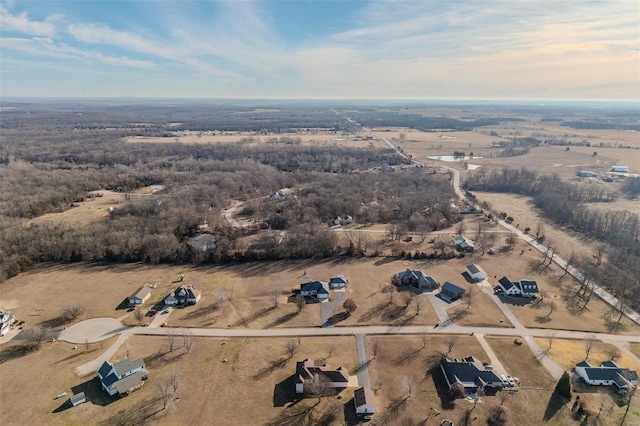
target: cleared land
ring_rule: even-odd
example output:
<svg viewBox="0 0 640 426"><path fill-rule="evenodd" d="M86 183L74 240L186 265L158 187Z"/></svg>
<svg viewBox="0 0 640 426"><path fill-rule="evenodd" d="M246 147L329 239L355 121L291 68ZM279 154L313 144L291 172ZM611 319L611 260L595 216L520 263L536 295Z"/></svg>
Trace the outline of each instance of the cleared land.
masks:
<svg viewBox="0 0 640 426"><path fill-rule="evenodd" d="M0 414L3 424L53 424L66 425L99 424L141 424L148 420L160 424L218 424L233 425L262 424L297 411L296 407L312 405L313 399L284 408L296 400L294 382L295 362L307 358L326 361L335 367L344 366L352 372L358 369L354 338L315 338L301 339L299 347L292 359L284 352L288 339L197 339L188 354L178 339L174 353L167 353L166 338L132 337L113 359L117 361L124 357L127 349L132 358L143 357L150 373L149 379L141 389L122 399L109 398L93 375L82 378L74 377L73 367L95 356L96 351L85 354L83 348L72 351L71 346L60 342L45 344L41 350L15 360L0 364L0 375L4 378L0 393L3 402ZM179 401L172 398L166 410L162 410L162 404L158 399L157 385L173 371L180 371L182 378L177 394ZM84 391L90 402L73 408L63 407L72 392ZM340 415L352 409L352 389L340 394L340 403L346 406ZM310 414L319 417L332 398L328 398ZM24 395L29 395L29 410L24 410ZM49 377L55 368L56 380L42 380L42 377ZM53 399L57 394L65 390L68 394L65 398ZM330 345L335 346L330 357L327 352Z"/></svg>
<svg viewBox="0 0 640 426"><path fill-rule="evenodd" d="M584 360L586 356L585 341L562 339L554 339L551 348L547 353L551 358L568 371L574 368L577 363ZM611 359L610 353L612 351L618 355L615 361L620 366L637 370L640 370L640 365L632 359L619 351L615 346L601 342L595 342L589 355L588 362L593 365L598 365L602 362ZM536 338L536 341L543 350L549 347L549 339L541 338Z"/></svg>

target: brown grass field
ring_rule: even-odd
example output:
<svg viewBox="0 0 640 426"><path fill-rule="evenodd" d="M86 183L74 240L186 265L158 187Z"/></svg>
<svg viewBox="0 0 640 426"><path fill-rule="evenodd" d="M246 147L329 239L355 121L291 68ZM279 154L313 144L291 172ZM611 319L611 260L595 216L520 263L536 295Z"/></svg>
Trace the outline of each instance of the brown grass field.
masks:
<svg viewBox="0 0 640 426"><path fill-rule="evenodd" d="M149 379L141 389L122 399L112 399L101 390L94 375L80 378L73 374L74 367L94 357L98 352L95 348L85 355L83 347L72 353L70 345L59 342L45 344L40 351L0 364L2 408L0 415L3 424L11 425L36 424L67 425L106 424L192 424L196 425L215 424L233 425L264 424L272 420L284 419L281 424L288 424L287 419L300 407L313 405L313 400L297 402L293 378L296 361L308 358L327 361L330 365L347 367L350 371L358 370L354 338L317 338L301 339L299 349L292 359L287 359L284 349L287 339L197 339L189 353L179 346L173 353L167 353L164 337L133 337L126 342L132 358L143 357L150 374ZM165 411L158 399L157 384L172 371L181 371L182 379L178 392L179 400L172 400ZM63 407L72 391L85 391L90 402L71 408ZM351 389L340 393L340 403L345 405L344 412L350 415L353 408ZM313 410L311 416L320 417L331 396ZM118 361L125 356L124 346L112 360ZM29 395L29 409L25 411L23 402L25 395ZM329 344L336 348L329 358L327 351ZM60 399L53 398L64 390L68 395ZM345 415L340 411L339 419Z"/></svg>
<svg viewBox="0 0 640 426"><path fill-rule="evenodd" d="M579 340L559 339L554 339L551 348L548 353L550 357L566 370L570 370L574 368L577 363L585 359L586 354L584 341ZM608 350L616 347L602 342L596 342L588 358L588 362L593 365L598 365L602 362L610 359L606 352ZM640 370L640 364L619 351L619 358L614 361L620 366L637 370ZM548 339L544 338L536 338L536 341L541 348L547 348L549 344Z"/></svg>
<svg viewBox="0 0 640 426"><path fill-rule="evenodd" d="M514 345L513 338L501 337L486 337L487 341L511 376L520 378L521 384L520 389L509 397L506 403L507 407L511 408L511 424L535 424L572 425L579 423L572 418L571 403L567 403L558 398L551 398L556 382L529 349L528 345ZM580 392L580 398L591 412L597 412L601 402L605 402L608 406L612 407L612 412L605 415L596 423L601 425L618 424L626 408L617 406L610 394L604 389L591 389L590 393ZM634 400L627 420L632 424L640 419L640 403ZM542 347L546 347L547 341L538 341ZM577 347L566 348L577 354ZM552 351L556 349L555 344L562 342L558 340L554 344ZM580 360L584 359L584 349ZM597 347L592 356L596 355Z"/></svg>
<svg viewBox="0 0 640 426"><path fill-rule="evenodd" d="M640 343L631 343L629 346L630 349L632 353L633 353L638 357L640 357Z"/></svg>

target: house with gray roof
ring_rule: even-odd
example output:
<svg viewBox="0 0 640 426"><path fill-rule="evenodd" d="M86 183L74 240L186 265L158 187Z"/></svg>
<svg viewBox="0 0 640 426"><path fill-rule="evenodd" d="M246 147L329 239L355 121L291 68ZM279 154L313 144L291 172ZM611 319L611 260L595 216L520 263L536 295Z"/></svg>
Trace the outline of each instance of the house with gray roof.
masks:
<svg viewBox="0 0 640 426"><path fill-rule="evenodd" d="M397 279L400 285L404 285L408 286L412 289L422 292L423 291L429 291L437 289L439 287L439 283L433 277L425 275L422 271L418 270L412 270L408 269L397 274Z"/></svg>
<svg viewBox="0 0 640 426"><path fill-rule="evenodd" d="M346 288L348 284L348 283L347 279L343 276L342 275L338 275L338 276L330 278L329 283L329 288L332 289L339 289Z"/></svg>
<svg viewBox="0 0 640 426"><path fill-rule="evenodd" d="M328 300L329 296L329 291L325 283L320 281L311 281L301 284L300 295L307 297L312 297L317 299L321 301Z"/></svg>
<svg viewBox="0 0 640 426"><path fill-rule="evenodd" d="M181 285L164 299L165 305L171 306L178 305L192 305L197 303L201 297L201 292L189 284L188 286Z"/></svg>
<svg viewBox="0 0 640 426"><path fill-rule="evenodd" d="M146 301L150 296L152 289L148 286L145 285L139 289L132 295L128 298L128 302L129 306L136 306L140 305Z"/></svg>
<svg viewBox="0 0 640 426"><path fill-rule="evenodd" d="M316 381L320 381L328 388L340 389L348 387L349 381L349 377L347 369L343 367L339 367L335 369L327 365L316 367L313 360L306 359L303 361L297 362L295 378L296 392L299 394L304 393L308 386Z"/></svg>
<svg viewBox="0 0 640 426"><path fill-rule="evenodd" d="M457 250L463 252L473 252L475 249L473 242L469 239L463 236L458 236L454 238L454 243L455 245Z"/></svg>
<svg viewBox="0 0 640 426"><path fill-rule="evenodd" d="M376 413L375 396L373 391L367 387L362 387L357 389L354 393L354 399L356 414L360 414L364 415Z"/></svg>
<svg viewBox="0 0 640 426"><path fill-rule="evenodd" d="M469 276L472 280L476 282L480 282L486 279L487 275L485 271L479 266L475 264L470 264L466 266L466 271Z"/></svg>
<svg viewBox="0 0 640 426"><path fill-rule="evenodd" d="M460 360L456 359L450 360L447 358L442 359L441 364L441 369L448 385L449 389L456 383L461 384L464 388L465 394L469 394L473 395L480 389L491 388L500 389L504 386L502 381L493 371L485 369L481 362L472 356Z"/></svg>
<svg viewBox="0 0 640 426"><path fill-rule="evenodd" d="M637 386L638 382L638 375L636 371L620 367L612 359L601 363L599 367L591 366L586 360L576 364L575 371L587 384L592 385L613 386L619 390Z"/></svg>
<svg viewBox="0 0 640 426"><path fill-rule="evenodd" d="M454 284L447 281L442 285L440 293L438 295L441 299L447 302L452 302L460 298L464 294L465 290L458 286Z"/></svg>
<svg viewBox="0 0 640 426"><path fill-rule="evenodd" d="M522 279L519 281L514 282L510 281L507 277L502 277L498 282L498 286L503 290L504 294L515 296L519 296L531 298L535 298L539 293L539 289L536 282L537 281Z"/></svg>
<svg viewBox="0 0 640 426"><path fill-rule="evenodd" d="M98 377L104 390L112 396L117 394L120 395L125 395L141 387L148 376L148 372L145 368L144 360L141 358L134 360L127 358L113 364L107 361L104 362L98 371Z"/></svg>

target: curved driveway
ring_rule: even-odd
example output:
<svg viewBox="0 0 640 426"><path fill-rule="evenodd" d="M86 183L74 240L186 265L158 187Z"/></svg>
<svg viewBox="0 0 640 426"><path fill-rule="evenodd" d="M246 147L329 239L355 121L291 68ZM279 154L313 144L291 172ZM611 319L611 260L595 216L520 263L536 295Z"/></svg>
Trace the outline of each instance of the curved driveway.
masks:
<svg viewBox="0 0 640 426"><path fill-rule="evenodd" d="M58 340L62 340L71 343L78 344L100 342L120 333L126 332L129 327L124 327L118 319L112 318L94 318L77 323L62 331L58 337Z"/></svg>

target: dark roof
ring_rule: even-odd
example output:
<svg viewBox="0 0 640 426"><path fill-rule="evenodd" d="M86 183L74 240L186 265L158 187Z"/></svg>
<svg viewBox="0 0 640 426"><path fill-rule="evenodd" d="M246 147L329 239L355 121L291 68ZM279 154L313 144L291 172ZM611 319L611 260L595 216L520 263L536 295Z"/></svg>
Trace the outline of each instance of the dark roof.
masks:
<svg viewBox="0 0 640 426"><path fill-rule="evenodd" d="M451 384L458 382L463 384L466 383L472 383L477 386L483 386L487 383L493 383L502 382L496 374L491 371L485 370L483 365L478 360L471 356L460 360L450 360L445 358L441 362L442 367L448 382Z"/></svg>
<svg viewBox="0 0 640 426"><path fill-rule="evenodd" d="M111 370L111 364L107 361L105 361L101 366L98 371L98 372L102 378L103 376L103 378L107 376Z"/></svg>
<svg viewBox="0 0 640 426"><path fill-rule="evenodd" d="M112 365L115 370L116 374L120 377L140 367L145 368L144 360L141 358L134 360L128 359L130 358L126 358Z"/></svg>
<svg viewBox="0 0 640 426"><path fill-rule="evenodd" d="M442 286L441 291L450 294L454 295L458 295L464 292L464 290L456 285L451 283L447 281Z"/></svg>
<svg viewBox="0 0 640 426"><path fill-rule="evenodd" d="M592 366L586 361L582 361L577 364L576 363L576 367L585 367L589 368Z"/></svg>
<svg viewBox="0 0 640 426"><path fill-rule="evenodd" d="M412 270L408 269L399 273L398 274L399 279L403 282L410 280L417 280L417 282L421 282L425 280L425 277L422 271L416 270Z"/></svg>
<svg viewBox="0 0 640 426"><path fill-rule="evenodd" d="M324 287L324 283L320 281L309 281L309 282L301 284L301 291L315 291L318 293L328 293L327 289Z"/></svg>
<svg viewBox="0 0 640 426"><path fill-rule="evenodd" d="M118 376L116 374L112 373L102 379L101 381L105 387L109 388L112 385L119 380Z"/></svg>
<svg viewBox="0 0 640 426"><path fill-rule="evenodd" d="M477 265L473 264L469 264L466 268L471 274L476 274L481 272L484 273L484 271L480 269L479 268Z"/></svg>
<svg viewBox="0 0 640 426"><path fill-rule="evenodd" d="M366 387L362 387L357 389L354 393L354 399L356 408L365 405L375 405L375 396L373 392L370 388Z"/></svg>
<svg viewBox="0 0 640 426"><path fill-rule="evenodd" d="M342 283L346 284L347 283L346 279L342 276L338 276L336 277L330 278L329 284L330 283Z"/></svg>
<svg viewBox="0 0 640 426"><path fill-rule="evenodd" d="M519 286L522 292L525 293L537 293L539 292L537 284L535 281L522 279L519 282Z"/></svg>
<svg viewBox="0 0 640 426"><path fill-rule="evenodd" d="M188 286L181 285L171 294L176 298L190 299L193 298L197 299L201 294L201 292L190 285Z"/></svg>
<svg viewBox="0 0 640 426"><path fill-rule="evenodd" d="M621 368L612 360L608 360L601 363L601 367L616 368Z"/></svg>
<svg viewBox="0 0 640 426"><path fill-rule="evenodd" d="M434 278L430 276L426 276L425 279L430 285L434 287L438 287L439 284L438 283Z"/></svg>
<svg viewBox="0 0 640 426"><path fill-rule="evenodd" d="M327 365L323 366L315 366L312 360L305 359L304 361L297 362L296 367L296 375L295 379L296 383L305 383L305 381L312 379L317 374L326 377L329 381L338 383L339 382L348 383L349 379L347 370L341 366L335 369Z"/></svg>
<svg viewBox="0 0 640 426"><path fill-rule="evenodd" d="M505 291L506 291L513 287L514 285L507 277L503 277L498 281L499 283Z"/></svg>
<svg viewBox="0 0 640 426"><path fill-rule="evenodd" d="M125 393L131 389L140 385L143 383L143 377L149 374L146 370L142 371L138 372L124 378L114 383L112 387L116 389L120 394Z"/></svg>
<svg viewBox="0 0 640 426"><path fill-rule="evenodd" d="M628 381L638 381L638 375L636 371L619 367L614 361L610 360L609 361L605 361L598 367L592 367L584 361L576 365L576 367L584 367L585 374L589 380L597 380L612 381L620 388L628 386Z"/></svg>

